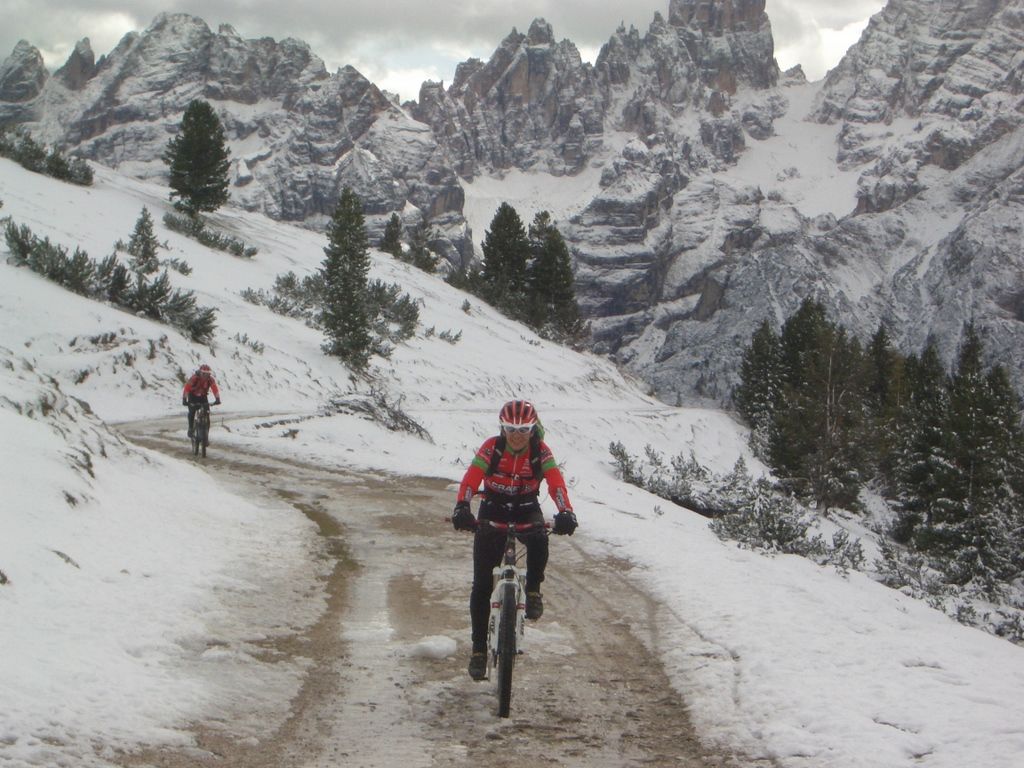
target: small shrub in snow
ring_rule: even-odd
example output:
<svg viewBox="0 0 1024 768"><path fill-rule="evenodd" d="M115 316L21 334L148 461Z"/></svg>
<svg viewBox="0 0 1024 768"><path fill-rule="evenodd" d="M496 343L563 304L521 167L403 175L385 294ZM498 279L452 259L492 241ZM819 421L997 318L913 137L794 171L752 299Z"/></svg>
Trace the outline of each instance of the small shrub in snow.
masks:
<svg viewBox="0 0 1024 768"><path fill-rule="evenodd" d="M666 463L662 455L647 445L643 461L631 455L621 443L613 442L609 448L619 477L629 483L711 518L710 529L721 538L738 542L743 547L767 553L798 554L819 563L832 565L842 572L863 567L864 557L859 540L851 540L845 531L838 532L829 545L820 534L813 532L815 520L812 512L790 496L781 493L765 479L752 480L742 459L726 474L718 475L699 464L694 456L679 454Z"/></svg>
<svg viewBox="0 0 1024 768"><path fill-rule="evenodd" d="M430 433L401 409L401 398L394 402L390 402L385 391L372 387L369 393L350 393L333 397L324 409L325 414L347 413L360 415L382 425L389 430L403 432L415 435L429 442L433 442Z"/></svg>
<svg viewBox="0 0 1024 768"><path fill-rule="evenodd" d="M8 157L18 163L27 170L82 186L90 186L93 181L93 171L86 161L77 157L69 160L55 147L47 151L46 145L38 144L24 128L16 128L12 135L0 128L0 156Z"/></svg>
<svg viewBox="0 0 1024 768"><path fill-rule="evenodd" d="M158 250L161 246L154 233L152 217L144 206L127 245L120 241L115 244L115 250L123 251L129 254L129 261L132 271L148 275L155 273L159 270L160 264Z"/></svg>
<svg viewBox="0 0 1024 768"><path fill-rule="evenodd" d="M143 272L136 272L133 279L127 268L112 255L97 263L78 247L70 257L65 248L34 236L28 228L8 221L5 233L13 262L19 266L25 266L69 290L94 299L105 301L124 309L179 328L195 341L206 343L210 341L215 327L215 309L197 307L193 292L172 289L167 270L151 281Z"/></svg>
<svg viewBox="0 0 1024 768"><path fill-rule="evenodd" d="M235 333L234 340L243 345L249 348L257 354L263 354L265 347L263 343L249 338L247 334L241 334Z"/></svg>
<svg viewBox="0 0 1024 768"><path fill-rule="evenodd" d="M227 252L239 257L252 258L258 253L258 248L247 246L241 240L208 228L200 217L182 214L166 213L162 222L170 229L185 235L210 248Z"/></svg>
<svg viewBox="0 0 1024 768"><path fill-rule="evenodd" d="M370 319L371 353L387 358L391 355L392 345L412 338L419 323L419 304L397 284L373 280L367 283L364 293L365 310ZM321 313L325 292L323 274L320 272L301 278L291 271L277 276L271 291L247 288L241 291L242 298L248 302L266 307L278 314L304 320L308 326L323 330Z"/></svg>

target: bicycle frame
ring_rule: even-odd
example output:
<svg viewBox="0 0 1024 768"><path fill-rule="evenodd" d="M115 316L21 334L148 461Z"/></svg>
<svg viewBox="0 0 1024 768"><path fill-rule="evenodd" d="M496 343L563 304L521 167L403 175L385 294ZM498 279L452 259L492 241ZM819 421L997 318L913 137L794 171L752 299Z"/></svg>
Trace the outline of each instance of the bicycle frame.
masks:
<svg viewBox="0 0 1024 768"><path fill-rule="evenodd" d="M493 569L494 585L490 600L491 611L488 626L488 677L498 658L502 601L505 593L505 589L510 587L514 590L516 610L514 637L516 641L515 653L521 653L521 641L524 635L525 619L525 587L526 569L518 566L518 562L521 556L517 547L517 535L532 529L534 524L509 525L490 523L494 528L506 528L506 539L503 560L501 564Z"/></svg>
<svg viewBox="0 0 1024 768"><path fill-rule="evenodd" d="M517 540L520 535L544 529L545 525L541 523L503 524L485 520L479 522L506 533L503 562L493 570L494 584L490 600L490 614L488 622L486 678L490 679L492 670L497 670L498 713L499 717L508 717L510 710L512 673L516 656L521 655L525 628L526 569L519 567L518 562L521 556L517 547Z"/></svg>
<svg viewBox="0 0 1024 768"><path fill-rule="evenodd" d="M205 458L208 445L209 445L210 413L210 403L202 403L197 407L194 419L194 425L192 443L193 455L200 455Z"/></svg>

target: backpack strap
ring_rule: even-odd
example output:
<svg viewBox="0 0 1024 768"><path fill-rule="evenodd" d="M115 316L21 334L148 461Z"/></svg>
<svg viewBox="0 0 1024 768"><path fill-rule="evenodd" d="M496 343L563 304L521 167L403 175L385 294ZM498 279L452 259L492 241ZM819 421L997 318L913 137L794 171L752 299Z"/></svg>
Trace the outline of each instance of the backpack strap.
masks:
<svg viewBox="0 0 1024 768"><path fill-rule="evenodd" d="M540 444L541 440L540 436L535 429L531 434L529 445L529 458L534 478L539 480L543 478Z"/></svg>
<svg viewBox="0 0 1024 768"><path fill-rule="evenodd" d="M540 443L540 437L535 430L530 436L529 447L529 460L534 478L539 479L543 478ZM495 440L491 457L485 476L493 475L496 471L506 447L506 437L502 432Z"/></svg>
<svg viewBox="0 0 1024 768"><path fill-rule="evenodd" d="M506 444L506 439L504 433L500 433L497 437L494 444L489 464L484 476L491 476L496 472L502 456L504 452Z"/></svg>

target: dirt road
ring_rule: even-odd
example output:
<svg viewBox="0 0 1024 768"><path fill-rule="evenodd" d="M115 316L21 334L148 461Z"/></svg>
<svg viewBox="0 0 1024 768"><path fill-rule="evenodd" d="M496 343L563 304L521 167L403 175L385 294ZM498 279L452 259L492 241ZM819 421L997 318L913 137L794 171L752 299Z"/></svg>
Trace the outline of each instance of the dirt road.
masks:
<svg viewBox="0 0 1024 768"><path fill-rule="evenodd" d="M516 667L511 718L497 719L492 683L472 681L467 674L471 536L454 532L445 520L455 493L437 479L370 477L212 446L204 469L236 493L276 495L318 525L321 541L322 593L307 597L324 605L317 622L302 632L275 638L255 665L301 656L308 669L290 706L259 715L259 735L252 735L253 713L224 712L216 721L192 725L196 746L185 749L149 749L118 758L123 766L258 768L398 768L531 765L603 768L755 765L705 750L691 729L684 700L672 689L648 647L657 647L655 605L628 580L626 563L593 560L584 554L585 527L574 537L552 537L551 562L544 588L546 615L527 629L526 652ZM176 422L126 425L123 430L136 443L189 461L188 447ZM281 586L281 600L295 600L295 594Z"/></svg>

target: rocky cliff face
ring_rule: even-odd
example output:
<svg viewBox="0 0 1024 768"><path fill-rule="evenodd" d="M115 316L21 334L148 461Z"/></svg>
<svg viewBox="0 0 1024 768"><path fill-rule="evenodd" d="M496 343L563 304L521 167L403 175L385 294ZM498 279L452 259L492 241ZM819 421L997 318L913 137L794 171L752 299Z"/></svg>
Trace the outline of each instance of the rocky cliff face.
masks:
<svg viewBox="0 0 1024 768"><path fill-rule="evenodd" d="M754 90L723 102L708 77L675 77L677 99L710 92L704 110L689 113L702 124L700 134L679 132L686 119L653 119L650 127L671 126L626 149L608 174L609 183L572 229L579 263L578 279L594 322L594 344L648 379L663 399L726 401L735 382L740 350L763 318L779 323L807 296L823 301L835 318L865 338L884 321L905 351L919 351L929 336L937 339L948 360L954 356L966 320L981 326L992 359L1005 363L1022 389L1022 279L1024 272L1021 130L1024 9L1020 0L939 4L922 0L892 0L820 88L807 117L837 131L830 176L847 172L858 176L855 203L844 215L811 215L787 198L787 177L813 168L786 168L773 180L747 186L731 161L761 156L767 164L775 147L773 120L791 114L800 79L746 79ZM620 64L625 50L652 50L651 44L622 36L603 53L609 71L634 76L638 68ZM715 114L733 118L716 125ZM656 22L650 34L663 35Z"/></svg>
<svg viewBox="0 0 1024 768"><path fill-rule="evenodd" d="M424 83L417 101L398 106L350 66L332 74L301 41L243 40L227 25L214 32L193 16L161 14L144 33L127 35L112 53L96 61L86 40L51 78L32 46L22 43L0 68L0 124L26 123L39 137L139 176L163 177L162 153L190 100L207 98L220 113L232 145L234 202L281 219L321 225L345 184L361 193L373 228L394 211L429 219L442 235L436 244L454 264L473 256L462 182L517 169L545 179L600 172L599 189L562 228L576 260L578 296L592 324L594 348L638 372L665 400L728 402L743 347L765 317L779 324L808 296L824 302L836 320L866 337L883 321L906 351L916 351L931 334L952 357L965 320L975 320L996 358L1008 363L1023 386L1024 250L1021 236L1024 144L1024 0L891 0L824 83L808 85L799 71L779 73L764 0L669 0L667 16L657 13L646 31L617 29L591 66L542 19L505 37L489 60L463 62L450 85Z"/></svg>
<svg viewBox="0 0 1024 768"><path fill-rule="evenodd" d="M0 67L0 100L11 105L20 105L35 99L40 93L48 77L41 54L26 41L22 40L17 45L11 55Z"/></svg>
<svg viewBox="0 0 1024 768"><path fill-rule="evenodd" d="M460 66L452 84L446 91L432 84L425 84L419 103L411 108L413 116L432 127L434 133L447 148L460 175L469 179L481 172L512 168L534 168L555 174L576 173L593 154L603 130L603 104L592 67L583 64L576 46L568 41L555 42L552 26L537 18L525 36L513 30L487 63L472 60Z"/></svg>
<svg viewBox="0 0 1024 768"><path fill-rule="evenodd" d="M66 64L49 79L30 67L32 57L21 48L8 60L5 93L24 94L20 101L5 97L0 104L0 123L24 123L43 141L68 147L90 159L142 177L163 178L167 169L160 159L190 100L207 99L218 110L232 149L234 201L278 219L318 224L331 214L344 185L360 190L371 223L410 202L447 234L447 255L454 259L472 249L461 213L463 194L453 170L443 157L428 127L413 120L351 66L330 75L304 42L293 40L244 40L227 24L213 33L201 19L181 14L161 14L143 34L128 34L111 53L96 63L86 40L79 44ZM30 71L45 83L33 93L25 86Z"/></svg>

